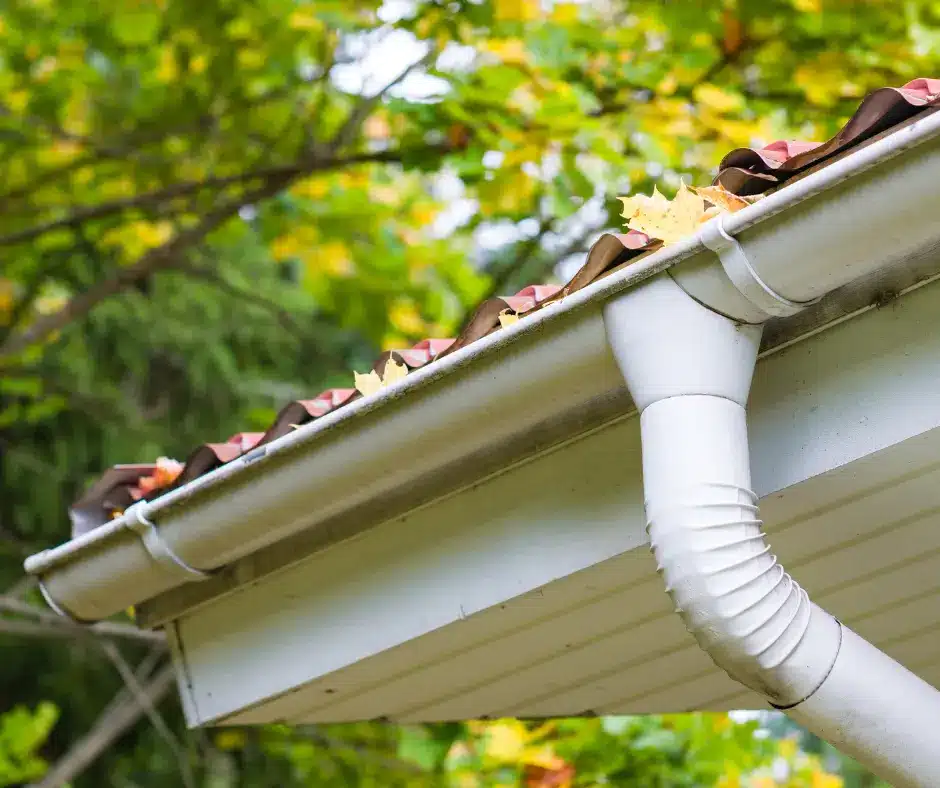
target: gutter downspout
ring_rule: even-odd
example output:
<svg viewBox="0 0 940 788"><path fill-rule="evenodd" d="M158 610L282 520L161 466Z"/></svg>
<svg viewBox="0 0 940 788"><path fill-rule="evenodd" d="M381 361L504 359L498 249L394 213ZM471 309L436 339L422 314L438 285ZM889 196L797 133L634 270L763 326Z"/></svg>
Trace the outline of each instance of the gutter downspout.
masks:
<svg viewBox="0 0 940 788"><path fill-rule="evenodd" d="M818 607L777 561L763 538L755 493L751 489L745 408L761 336L761 325L737 322L713 311L688 296L667 271L610 301L604 309L609 341L641 417L645 502L651 547L677 611L701 647L735 680L762 694L774 706L896 786L940 786L940 759L936 754L940 693Z"/></svg>

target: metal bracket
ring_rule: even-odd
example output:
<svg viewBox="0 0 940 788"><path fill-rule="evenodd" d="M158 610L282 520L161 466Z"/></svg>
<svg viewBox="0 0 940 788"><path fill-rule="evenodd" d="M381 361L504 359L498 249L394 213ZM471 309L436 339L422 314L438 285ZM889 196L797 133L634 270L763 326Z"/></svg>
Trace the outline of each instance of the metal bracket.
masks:
<svg viewBox="0 0 940 788"><path fill-rule="evenodd" d="M176 554L163 539L156 525L147 517L145 512L146 502L140 501L125 509L125 515L131 515L127 527L139 535L144 547L151 557L161 566L176 576L188 582L201 581L208 579L211 574L192 567Z"/></svg>
<svg viewBox="0 0 940 788"><path fill-rule="evenodd" d="M752 303L767 314L776 317L783 317L795 314L806 307L816 303L819 299L802 302L792 301L779 294L762 279L749 261L745 252L738 240L727 232L722 224L727 214L721 214L715 219L702 226L701 237L703 244L717 255L727 275L738 290Z"/></svg>

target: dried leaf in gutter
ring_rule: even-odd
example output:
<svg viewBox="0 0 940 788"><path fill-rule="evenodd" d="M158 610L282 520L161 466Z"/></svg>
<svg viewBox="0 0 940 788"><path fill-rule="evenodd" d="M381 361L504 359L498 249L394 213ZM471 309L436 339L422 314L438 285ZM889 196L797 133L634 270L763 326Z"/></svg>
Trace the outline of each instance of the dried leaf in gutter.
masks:
<svg viewBox="0 0 940 788"><path fill-rule="evenodd" d="M500 326L504 328L513 324L519 321L520 317L509 309L505 309L499 313L498 318L499 318Z"/></svg>
<svg viewBox="0 0 940 788"><path fill-rule="evenodd" d="M720 185L715 185L707 187L694 188L695 193L710 203L721 211L731 212L735 212L753 203L754 199L748 199L734 194Z"/></svg>
<svg viewBox="0 0 940 788"><path fill-rule="evenodd" d="M382 387L382 380L378 373L373 370L366 374L354 372L355 388L364 396L369 396L379 391Z"/></svg>
<svg viewBox="0 0 940 788"><path fill-rule="evenodd" d="M624 207L623 217L627 219L627 227L662 241L664 245L673 244L695 233L702 221L707 220L705 200L682 183L673 201L666 199L655 187L652 196L638 195L621 199Z"/></svg>
<svg viewBox="0 0 940 788"><path fill-rule="evenodd" d="M390 385L403 379L407 376L408 372L406 365L397 362L390 358L385 365L383 377L383 387Z"/></svg>
<svg viewBox="0 0 940 788"><path fill-rule="evenodd" d="M386 361L383 377L373 370L366 374L354 372L355 388L364 396L369 396L390 385L405 378L408 373L407 367L390 358Z"/></svg>

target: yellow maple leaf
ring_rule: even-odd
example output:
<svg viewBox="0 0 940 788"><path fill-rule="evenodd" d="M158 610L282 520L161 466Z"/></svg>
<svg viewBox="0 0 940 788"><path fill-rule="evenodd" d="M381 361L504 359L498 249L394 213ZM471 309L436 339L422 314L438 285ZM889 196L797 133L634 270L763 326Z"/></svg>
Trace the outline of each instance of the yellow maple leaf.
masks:
<svg viewBox="0 0 940 788"><path fill-rule="evenodd" d="M695 193L709 202L716 207L723 211L734 212L752 203L755 200L749 200L734 194L720 185L716 185L707 187L694 188Z"/></svg>
<svg viewBox="0 0 940 788"><path fill-rule="evenodd" d="M397 362L389 357L381 377L374 369L367 373L354 372L355 388L364 396L369 396L405 378L409 374L406 366Z"/></svg>
<svg viewBox="0 0 940 788"><path fill-rule="evenodd" d="M399 363L390 358L386 363L383 376L383 386L387 386L397 382L403 379L407 376L408 372L407 366Z"/></svg>
<svg viewBox="0 0 940 788"><path fill-rule="evenodd" d="M655 187L652 196L640 195L620 199L624 205L623 217L627 219L627 225L630 229L639 231L662 241L664 245L672 244L695 233L703 219L707 219L704 199L681 183L675 198L671 201L664 197Z"/></svg>
<svg viewBox="0 0 940 788"><path fill-rule="evenodd" d="M364 373L354 372L354 384L356 389L364 396L369 396L379 391L382 387L382 380L378 373L372 370L368 373Z"/></svg>

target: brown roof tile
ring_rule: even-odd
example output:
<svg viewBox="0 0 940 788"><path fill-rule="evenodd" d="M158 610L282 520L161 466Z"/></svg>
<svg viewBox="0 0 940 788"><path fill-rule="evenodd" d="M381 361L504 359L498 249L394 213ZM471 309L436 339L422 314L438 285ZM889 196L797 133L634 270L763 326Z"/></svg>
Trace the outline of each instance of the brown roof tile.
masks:
<svg viewBox="0 0 940 788"><path fill-rule="evenodd" d="M742 148L730 152L722 160L714 183L740 196L762 195L807 171L822 166L836 156L925 111L940 108L940 79L918 78L899 88L884 87L869 94L841 130L827 142L778 141L761 148ZM109 469L70 509L73 538L110 519L114 510L121 510L142 497L151 499L223 465L255 447L270 442L361 397L354 388L328 389L314 398L288 403L277 415L271 427L265 433L239 433L223 443L205 444L193 451L172 483L153 488L154 480L169 480L173 474L158 464L120 465ZM639 256L660 249L662 242L634 230L625 233L603 234L592 246L583 265L565 285L529 285L514 295L490 298L480 304L456 339L425 339L410 348L389 350L379 356L372 368L382 376L390 359L413 371L466 346L500 328L500 314L525 315L573 293Z"/></svg>
<svg viewBox="0 0 940 788"><path fill-rule="evenodd" d="M900 88L885 87L874 91L867 96L847 123L829 140L823 143L778 141L759 149L743 148L730 152L721 161L715 183L741 196L762 193L781 184L800 172L840 153L921 112L926 108L940 105L940 79L917 78Z"/></svg>

